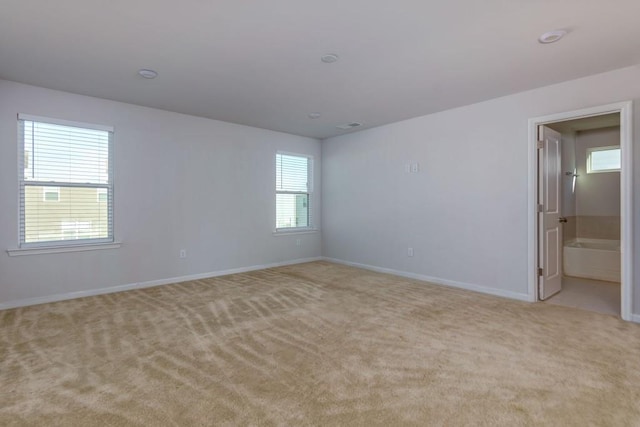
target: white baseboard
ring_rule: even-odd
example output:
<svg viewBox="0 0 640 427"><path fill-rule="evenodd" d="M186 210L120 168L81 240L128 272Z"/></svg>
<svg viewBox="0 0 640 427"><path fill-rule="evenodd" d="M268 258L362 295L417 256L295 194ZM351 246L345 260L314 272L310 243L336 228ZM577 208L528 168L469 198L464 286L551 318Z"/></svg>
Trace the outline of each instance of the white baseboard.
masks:
<svg viewBox="0 0 640 427"><path fill-rule="evenodd" d="M463 289L496 296L523 301L530 302L530 296L526 293L519 293L472 284L454 281L413 273L352 262L332 258L324 257L323 259L327 261L374 271L427 282L438 285Z"/></svg>
<svg viewBox="0 0 640 427"><path fill-rule="evenodd" d="M177 283L187 281L240 273L270 268L290 265L323 260L323 257L314 257L267 264L250 266L218 271L196 274L149 281L115 286L90 290L85 290L39 297L30 298L0 303L0 310L22 307L66 300L119 292Z"/></svg>
<svg viewBox="0 0 640 427"><path fill-rule="evenodd" d="M73 292L23 299L0 303L0 310L15 308L73 299L145 288L208 278L278 267L322 260L369 270L418 280L440 285L468 290L506 298L530 302L529 295L471 284L391 269L326 257L312 257L307 258L274 263L237 268L149 281L90 290ZM630 322L640 323L640 314L631 314Z"/></svg>

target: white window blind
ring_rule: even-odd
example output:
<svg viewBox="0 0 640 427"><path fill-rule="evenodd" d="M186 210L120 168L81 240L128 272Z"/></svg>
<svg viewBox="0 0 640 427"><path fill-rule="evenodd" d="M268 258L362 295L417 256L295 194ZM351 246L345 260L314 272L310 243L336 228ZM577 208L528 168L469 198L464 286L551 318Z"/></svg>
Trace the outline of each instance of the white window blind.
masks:
<svg viewBox="0 0 640 427"><path fill-rule="evenodd" d="M311 203L311 178L312 157L306 156L276 153L276 230L297 229L312 228L310 203Z"/></svg>
<svg viewBox="0 0 640 427"><path fill-rule="evenodd" d="M101 126L69 124L65 122L19 115L19 145L20 247L113 242L113 216L112 129Z"/></svg>

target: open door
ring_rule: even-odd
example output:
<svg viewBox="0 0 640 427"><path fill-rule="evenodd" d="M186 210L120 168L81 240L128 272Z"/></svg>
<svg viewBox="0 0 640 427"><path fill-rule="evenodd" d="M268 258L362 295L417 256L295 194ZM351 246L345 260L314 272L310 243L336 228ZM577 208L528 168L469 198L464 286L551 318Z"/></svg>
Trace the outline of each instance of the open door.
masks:
<svg viewBox="0 0 640 427"><path fill-rule="evenodd" d="M538 133L538 175L539 179L538 212L539 229L538 280L538 294L540 300L545 300L561 290L562 280L562 248L563 244L562 229L562 223L567 221L561 215L561 134L545 126L539 126Z"/></svg>

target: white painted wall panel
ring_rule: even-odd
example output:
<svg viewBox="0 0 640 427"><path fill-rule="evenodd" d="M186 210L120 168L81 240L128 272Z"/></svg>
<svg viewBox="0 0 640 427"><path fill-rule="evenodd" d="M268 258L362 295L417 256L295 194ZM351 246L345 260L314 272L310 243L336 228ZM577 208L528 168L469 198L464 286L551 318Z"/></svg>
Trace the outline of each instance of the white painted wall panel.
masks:
<svg viewBox="0 0 640 427"><path fill-rule="evenodd" d="M0 80L0 250L0 303L78 291L86 291L121 285L321 256L321 233L292 236L274 236L275 218L275 154L277 150L313 155L315 163L315 195L313 216L320 222L321 170L321 144L313 139L56 91ZM123 245L119 249L56 254L9 257L5 250L18 246L17 112L82 122L111 125L115 127L115 236ZM187 259L178 259L179 251L187 248Z"/></svg>
<svg viewBox="0 0 640 427"><path fill-rule="evenodd" d="M562 183L563 193L562 202L563 206L562 211L562 215L566 217L574 217L576 214L576 195L573 186L573 176L568 176L564 173L569 172L573 173L576 168L576 162L575 143L576 141L575 132L562 132Z"/></svg>
<svg viewBox="0 0 640 427"><path fill-rule="evenodd" d="M323 141L323 255L333 258L509 292L527 293L527 230L528 118L640 98L640 66L634 66L392 124ZM634 115L635 141L634 162L635 168L634 189L640 188L640 148L637 143L640 132L640 112L636 102ZM640 197L634 203L635 248L640 248ZM634 313L640 313L640 282L637 271L634 283ZM420 173L405 173L404 164L408 162L420 162ZM407 257L407 247L414 247L414 257ZM640 251L636 251L634 265L640 265Z"/></svg>

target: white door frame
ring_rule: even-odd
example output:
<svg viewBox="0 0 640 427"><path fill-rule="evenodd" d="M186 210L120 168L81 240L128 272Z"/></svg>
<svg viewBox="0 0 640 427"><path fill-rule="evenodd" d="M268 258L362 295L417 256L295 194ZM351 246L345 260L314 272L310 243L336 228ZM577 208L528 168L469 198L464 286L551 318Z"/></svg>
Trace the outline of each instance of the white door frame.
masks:
<svg viewBox="0 0 640 427"><path fill-rule="evenodd" d="M633 127L632 101L626 101L617 103L543 116L529 119L529 129L528 158L529 162L528 193L528 293L529 300L533 302L538 301L538 278L537 274L538 262L538 214L537 209L538 199L537 130L539 125L613 113L620 113L621 185L621 318L628 321L632 320L631 308L632 300L633 261L632 244L633 237L632 222L633 215L632 144L633 139L632 135Z"/></svg>

